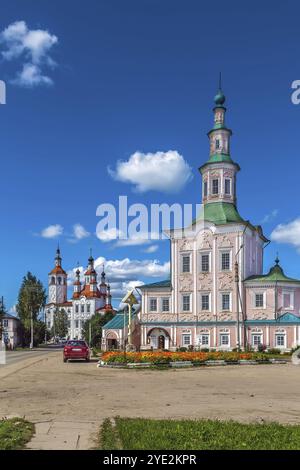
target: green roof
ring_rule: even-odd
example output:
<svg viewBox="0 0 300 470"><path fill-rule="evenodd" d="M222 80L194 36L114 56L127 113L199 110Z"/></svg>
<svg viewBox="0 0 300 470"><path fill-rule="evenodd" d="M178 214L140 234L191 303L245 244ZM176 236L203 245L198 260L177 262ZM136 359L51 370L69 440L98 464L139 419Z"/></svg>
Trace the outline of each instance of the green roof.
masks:
<svg viewBox="0 0 300 470"><path fill-rule="evenodd" d="M266 241L268 240L263 234L262 230L260 226L255 226L241 217L235 205L231 203L219 202L212 202L203 204L197 218L192 221L192 226L201 221L208 221L213 223L216 225L221 225L231 223L240 223L248 226L253 230L257 231L262 238Z"/></svg>
<svg viewBox="0 0 300 470"><path fill-rule="evenodd" d="M139 289L143 289L145 288L149 289L164 288L171 288L171 283L170 279L166 280L165 280L153 283L143 285L138 287Z"/></svg>
<svg viewBox="0 0 300 470"><path fill-rule="evenodd" d="M124 327L124 313L117 313L110 321L103 326L103 329L123 329ZM125 317L125 326L129 325L128 324L128 314L126 314Z"/></svg>
<svg viewBox="0 0 300 470"><path fill-rule="evenodd" d="M216 224L216 225L221 224L225 224L231 222L244 222L244 221L238 212L235 205L231 203L217 202L213 202L211 203L207 203L203 205L198 215L196 220L193 221L193 224L200 220L210 221Z"/></svg>
<svg viewBox="0 0 300 470"><path fill-rule="evenodd" d="M218 153L210 156L209 160L200 167L199 168L200 173L207 165L217 163L223 163L225 162L230 163L236 166L238 170L240 170L240 166L232 160L230 155L222 153Z"/></svg>
<svg viewBox="0 0 300 470"><path fill-rule="evenodd" d="M291 278L285 275L283 270L279 264L279 261L277 257L276 262L276 264L271 268L268 274L264 275L258 275L260 276L254 275L249 277L244 281L258 281L263 283L264 282L283 282L296 283L300 283L300 280Z"/></svg>

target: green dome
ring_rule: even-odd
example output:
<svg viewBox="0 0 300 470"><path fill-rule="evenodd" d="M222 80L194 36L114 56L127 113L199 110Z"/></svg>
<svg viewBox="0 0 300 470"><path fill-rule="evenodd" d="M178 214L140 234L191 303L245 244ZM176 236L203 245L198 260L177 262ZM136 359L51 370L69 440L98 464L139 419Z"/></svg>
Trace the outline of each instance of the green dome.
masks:
<svg viewBox="0 0 300 470"><path fill-rule="evenodd" d="M225 96L221 90L219 90L217 94L214 98L215 103L217 106L220 105L222 106L224 103L226 98L225 97Z"/></svg>

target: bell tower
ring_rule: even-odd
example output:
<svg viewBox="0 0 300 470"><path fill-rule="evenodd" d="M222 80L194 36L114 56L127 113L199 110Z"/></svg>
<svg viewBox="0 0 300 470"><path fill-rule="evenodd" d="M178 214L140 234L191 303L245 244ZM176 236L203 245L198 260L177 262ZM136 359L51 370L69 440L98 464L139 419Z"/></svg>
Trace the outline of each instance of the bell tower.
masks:
<svg viewBox="0 0 300 470"><path fill-rule="evenodd" d="M59 246L56 251L55 262L55 266L49 274L48 281L48 303L61 304L67 302L67 273L63 269L61 264L62 260Z"/></svg>
<svg viewBox="0 0 300 470"><path fill-rule="evenodd" d="M232 131L226 127L225 120L226 109L224 105L226 99L221 87L221 76L220 74L219 89L214 99L215 105L213 109L214 115L214 127L208 132L208 136L210 143L209 160L199 169L202 175L202 198L203 204L214 203L218 202L236 204L236 174L240 169L239 165L234 162L231 158L230 149L230 140L232 135Z"/></svg>

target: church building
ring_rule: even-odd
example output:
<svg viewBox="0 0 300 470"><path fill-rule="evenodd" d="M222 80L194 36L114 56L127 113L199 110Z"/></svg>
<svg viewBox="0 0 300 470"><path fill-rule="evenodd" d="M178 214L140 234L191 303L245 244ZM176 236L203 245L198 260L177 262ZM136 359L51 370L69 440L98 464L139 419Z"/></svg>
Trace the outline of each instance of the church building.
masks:
<svg viewBox="0 0 300 470"><path fill-rule="evenodd" d="M71 339L80 339L82 336L82 329L85 321L89 319L96 314L103 315L108 311L114 311L112 304L112 297L110 291L110 285L106 282L105 277L104 266L101 275L100 283L98 286L98 276L94 266L94 258L90 255L87 268L84 274L84 281L81 283L79 267L76 271L76 277L73 286L73 294L72 299L67 300L67 290L68 286L67 279L67 273L62 267L62 260L59 247L57 248L54 267L48 275L48 302L45 307L46 321L47 328L50 330L54 323L54 315L57 310L63 310L67 313L68 319L68 337Z"/></svg>
<svg viewBox="0 0 300 470"><path fill-rule="evenodd" d="M208 160L199 169L202 179L202 208L196 220L191 225L183 230L168 230L171 247L171 270L170 279L141 286L142 300L138 319L135 323L136 333L136 347L142 350L151 349L204 348L222 350L230 350L240 347L290 349L300 344L300 280L288 277L284 272L277 257L268 274L263 274L263 261L264 249L269 243L260 225L254 225L240 215L237 206L237 177L240 167L231 157L230 144L232 133L225 123L225 96L220 88L215 98L213 127L208 133L210 147ZM112 339L114 334L117 342L119 333L107 324L105 329Z"/></svg>

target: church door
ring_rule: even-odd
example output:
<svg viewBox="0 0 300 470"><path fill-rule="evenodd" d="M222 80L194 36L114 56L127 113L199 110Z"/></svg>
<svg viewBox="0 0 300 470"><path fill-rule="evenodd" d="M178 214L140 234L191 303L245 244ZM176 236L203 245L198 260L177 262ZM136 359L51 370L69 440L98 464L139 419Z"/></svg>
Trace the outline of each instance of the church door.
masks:
<svg viewBox="0 0 300 470"><path fill-rule="evenodd" d="M158 349L164 349L165 347L165 337L162 335L161 334L158 338Z"/></svg>

